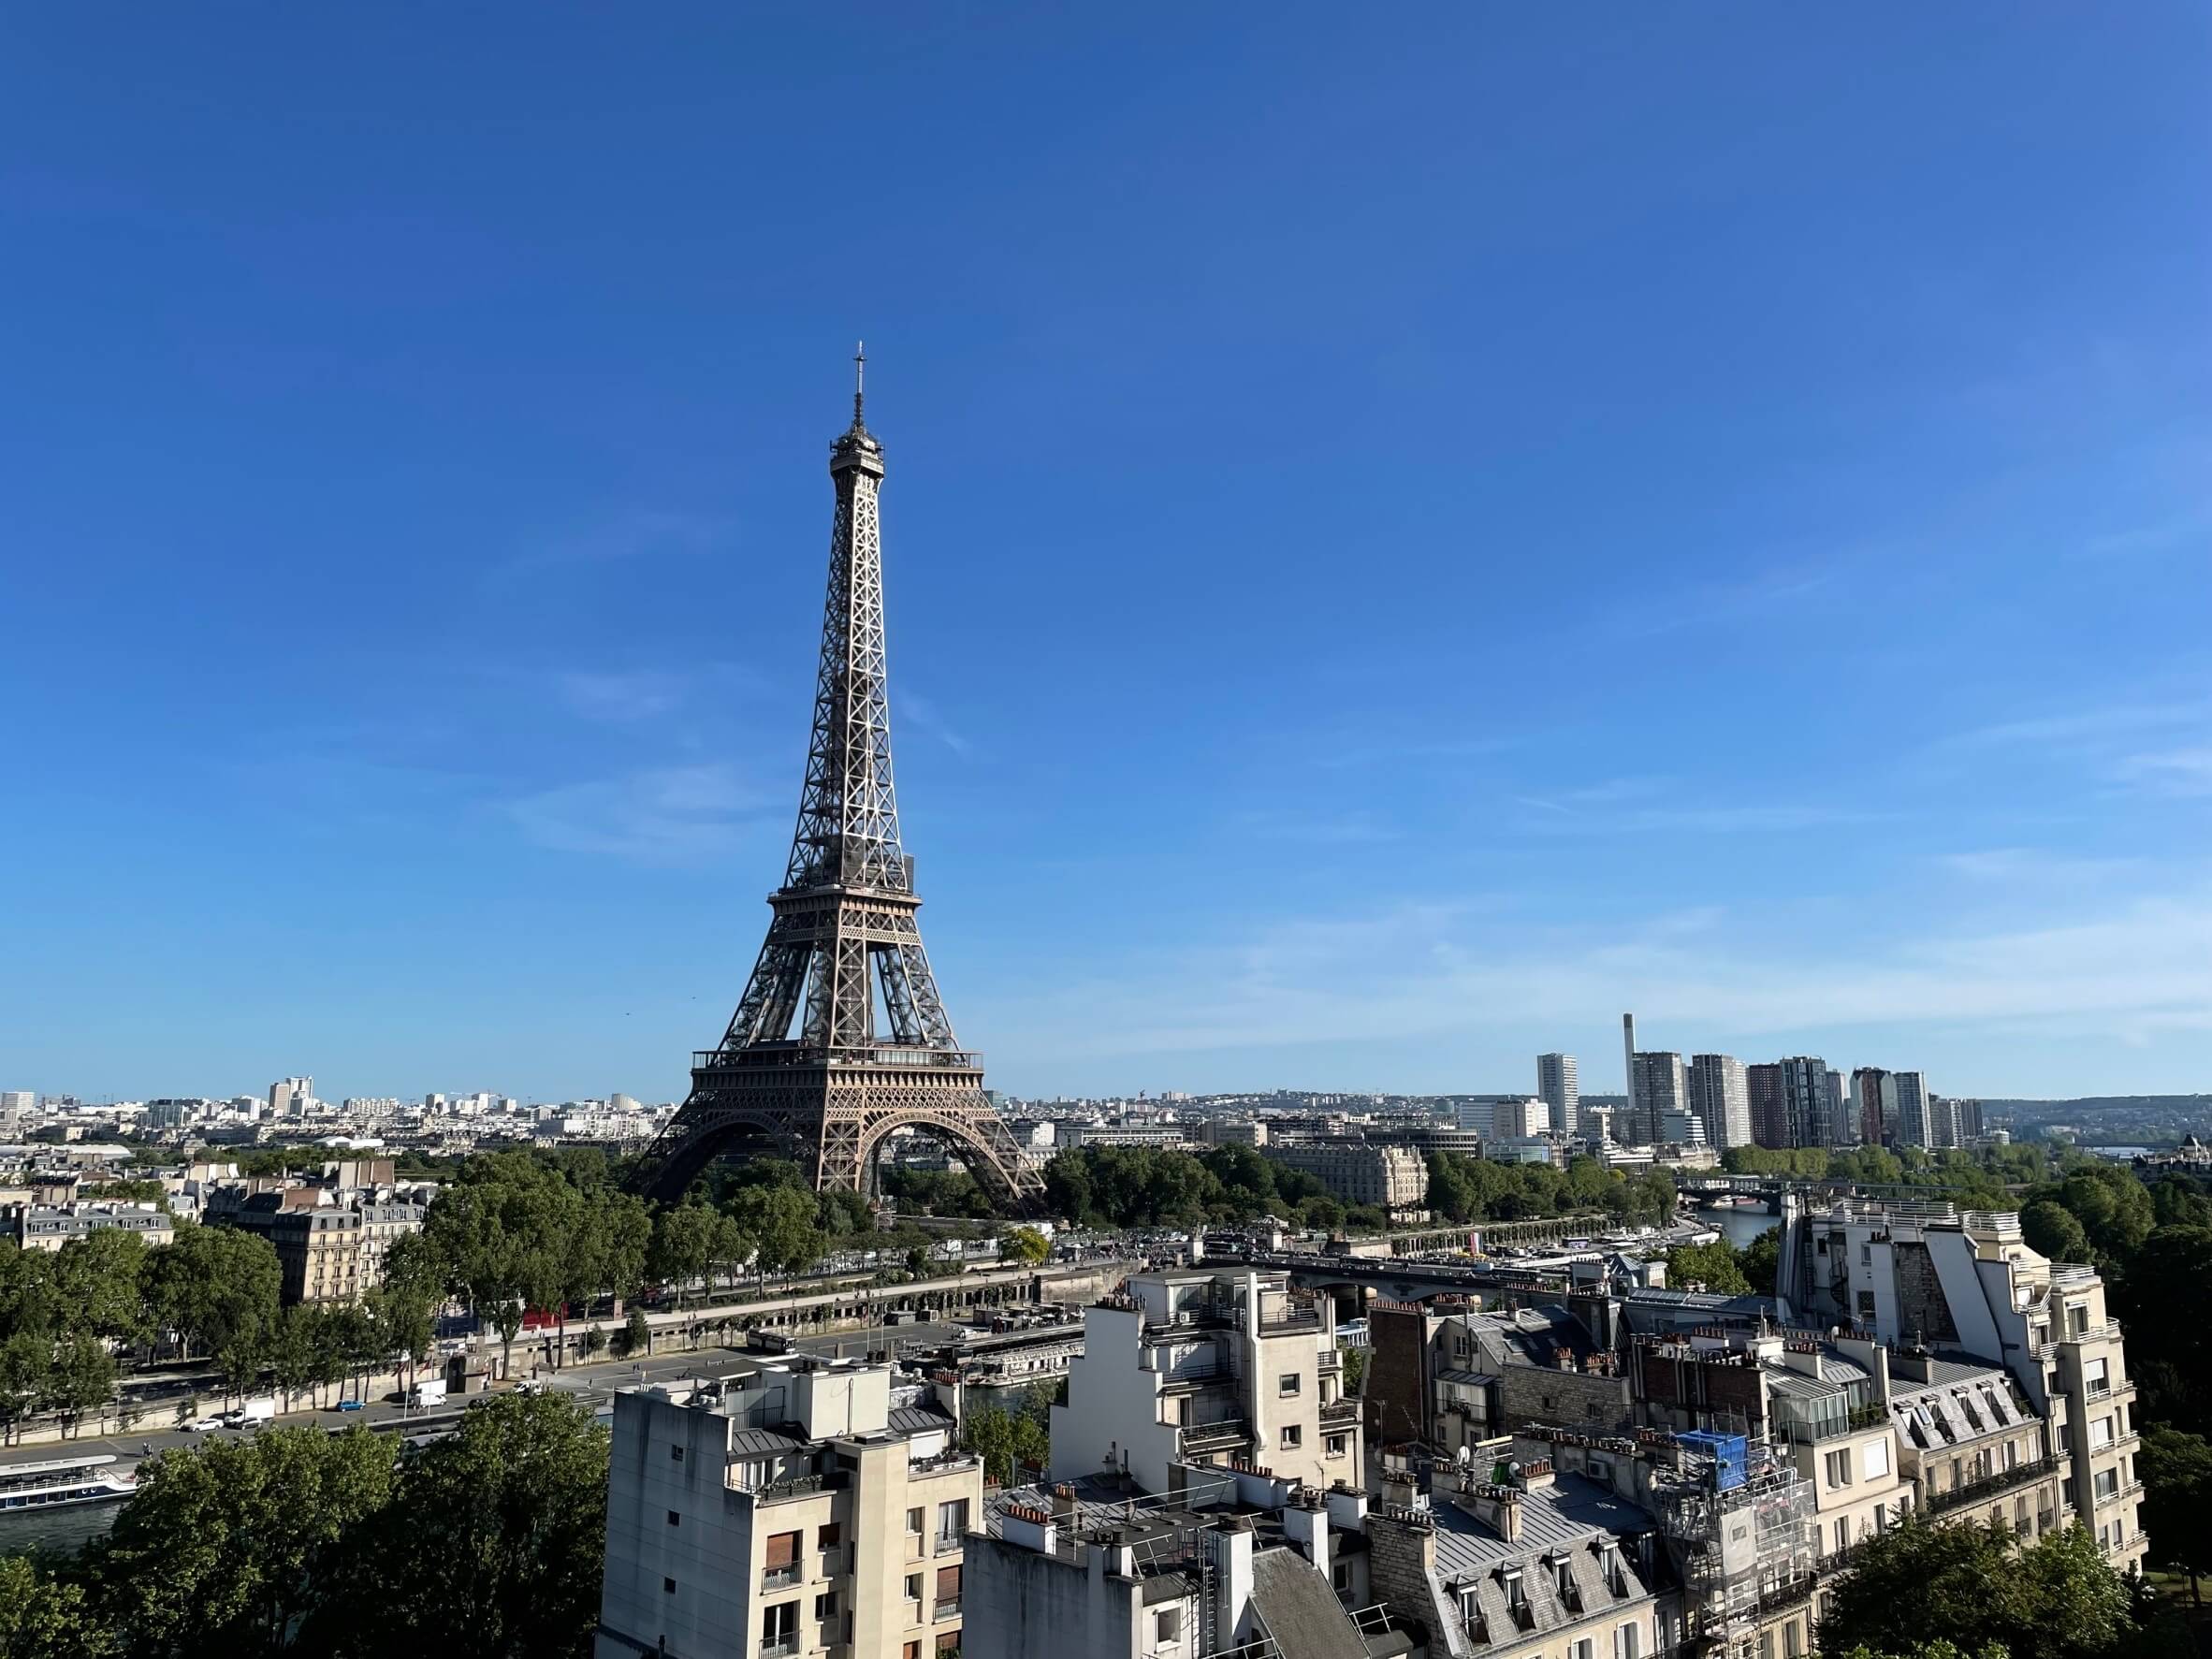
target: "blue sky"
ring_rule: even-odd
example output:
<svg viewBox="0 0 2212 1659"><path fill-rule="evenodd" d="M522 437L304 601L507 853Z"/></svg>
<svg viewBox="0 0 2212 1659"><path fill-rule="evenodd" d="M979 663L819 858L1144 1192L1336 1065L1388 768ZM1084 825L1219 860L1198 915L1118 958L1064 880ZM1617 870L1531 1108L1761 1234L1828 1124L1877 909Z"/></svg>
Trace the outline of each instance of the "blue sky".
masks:
<svg viewBox="0 0 2212 1659"><path fill-rule="evenodd" d="M2203 8L2078 7L1439 8L1390 22L1344 7L423 7L19 11L0 58L0 1085L109 1095L243 1091L309 1070L324 1093L681 1094L689 1050L717 1039L757 950L795 807L830 505L825 445L844 422L851 341L869 340L871 423L889 447L885 524L899 784L933 956L957 1028L1009 1090L1527 1086L1539 1048L1580 1053L1586 1088L1619 1085L1618 1014L1633 1007L1647 1045L1923 1068L1944 1092L2037 1095L2212 1087L2212 219Z"/></svg>

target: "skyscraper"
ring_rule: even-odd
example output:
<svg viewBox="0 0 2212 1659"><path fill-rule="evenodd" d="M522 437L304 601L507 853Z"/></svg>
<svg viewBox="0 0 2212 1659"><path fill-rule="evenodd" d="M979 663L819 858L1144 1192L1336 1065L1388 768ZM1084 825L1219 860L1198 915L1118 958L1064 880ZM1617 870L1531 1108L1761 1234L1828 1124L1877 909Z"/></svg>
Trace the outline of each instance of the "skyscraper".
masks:
<svg viewBox="0 0 2212 1659"><path fill-rule="evenodd" d="M1666 1113L1682 1112L1689 1107L1685 1068L1680 1053L1654 1051L1634 1055L1632 1070L1637 1081L1637 1102L1634 1144L1658 1143L1662 1135L1662 1120Z"/></svg>
<svg viewBox="0 0 2212 1659"><path fill-rule="evenodd" d="M1706 1054L1693 1056L1687 1076L1691 1109L1703 1126L1706 1142L1717 1149L1751 1144L1754 1139L1746 1070L1734 1056Z"/></svg>
<svg viewBox="0 0 2212 1659"><path fill-rule="evenodd" d="M1860 1142L1871 1147L1896 1142L1899 1134L1899 1098L1896 1075L1878 1068L1858 1068L1852 1072L1849 1094L1851 1110L1856 1116Z"/></svg>
<svg viewBox="0 0 2212 1659"><path fill-rule="evenodd" d="M313 1082L311 1077L297 1076L286 1078L271 1085L269 1096L271 1116L279 1119L306 1117L313 1094Z"/></svg>
<svg viewBox="0 0 2212 1659"><path fill-rule="evenodd" d="M1778 1062L1782 1140L1779 1144L1791 1147L1824 1147L1831 1144L1832 1113L1836 1110L1828 1081L1830 1073L1825 1061L1816 1056L1794 1056Z"/></svg>
<svg viewBox="0 0 2212 1659"><path fill-rule="evenodd" d="M1579 1083L1577 1059L1571 1055L1550 1053L1537 1057L1538 1096L1550 1107L1552 1128L1558 1133L1571 1137L1579 1130Z"/></svg>
<svg viewBox="0 0 2212 1659"><path fill-rule="evenodd" d="M1616 1137L1624 1143L1642 1138L1637 1131L1642 1120L1638 1092L1636 1038L1633 1013L1624 1013L1623 1017L1625 1099L1623 1110L1615 1125Z"/></svg>
<svg viewBox="0 0 2212 1659"><path fill-rule="evenodd" d="M1791 1145L1782 1075L1783 1067L1778 1063L1750 1064L1745 1072L1754 1142L1762 1148L1782 1149Z"/></svg>
<svg viewBox="0 0 2212 1659"><path fill-rule="evenodd" d="M1941 1144L1933 1136L1933 1126L1930 1121L1929 1100L1924 1073L1917 1071L1899 1071L1892 1074L1898 1103L1899 1137L1900 1144L1923 1148Z"/></svg>
<svg viewBox="0 0 2212 1659"><path fill-rule="evenodd" d="M1857 1120L1849 1101L1845 1079L1841 1072L1831 1069L1825 1073L1824 1091L1826 1113L1826 1145L1848 1146L1856 1144L1859 1139Z"/></svg>

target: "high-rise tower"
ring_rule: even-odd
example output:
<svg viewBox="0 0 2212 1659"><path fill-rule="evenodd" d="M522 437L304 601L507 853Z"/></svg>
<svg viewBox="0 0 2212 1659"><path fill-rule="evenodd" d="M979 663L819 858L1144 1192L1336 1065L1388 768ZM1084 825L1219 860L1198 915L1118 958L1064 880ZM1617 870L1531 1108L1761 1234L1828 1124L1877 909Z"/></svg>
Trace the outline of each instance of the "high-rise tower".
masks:
<svg viewBox="0 0 2212 1659"><path fill-rule="evenodd" d="M1004 1201L1023 1206L1041 1195L1041 1181L984 1095L980 1056L958 1049L918 932L912 861L903 851L893 783L878 502L884 450L863 422L863 386L857 374L852 424L832 445L830 467L836 499L812 730L793 843L764 944L720 1047L695 1055L691 1096L650 1149L639 1184L662 1197L677 1197L718 1151L752 1140L797 1154L821 1189L866 1190L871 1163L894 1130L914 1128L951 1142L978 1182Z"/></svg>

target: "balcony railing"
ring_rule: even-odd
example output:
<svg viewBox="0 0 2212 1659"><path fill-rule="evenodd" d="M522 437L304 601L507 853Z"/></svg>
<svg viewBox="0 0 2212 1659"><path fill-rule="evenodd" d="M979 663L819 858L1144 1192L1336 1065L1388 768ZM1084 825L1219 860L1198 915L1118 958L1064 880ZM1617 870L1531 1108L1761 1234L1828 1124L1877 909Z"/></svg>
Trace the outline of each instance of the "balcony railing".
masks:
<svg viewBox="0 0 2212 1659"><path fill-rule="evenodd" d="M2116 1342L2121 1340L2121 1332L2117 1322L2108 1320L2077 1332L2069 1332L2059 1334L2056 1340L2062 1345L2082 1345L2110 1341Z"/></svg>
<svg viewBox="0 0 2212 1659"><path fill-rule="evenodd" d="M958 1616L961 1609L961 1598L957 1595L950 1597L940 1597L934 1603L933 1623L939 1623Z"/></svg>
<svg viewBox="0 0 2212 1659"><path fill-rule="evenodd" d="M1243 1444L1249 1441L1251 1434L1250 1425L1243 1419L1221 1419L1214 1421L1182 1426L1183 1449L1190 1450Z"/></svg>
<svg viewBox="0 0 2212 1659"><path fill-rule="evenodd" d="M795 1562L787 1565L764 1568L762 1577L762 1588L764 1593L796 1586L803 1581L804 1566Z"/></svg>
<svg viewBox="0 0 2212 1659"><path fill-rule="evenodd" d="M1356 1421L1361 1408L1357 1399L1341 1398L1323 1404L1319 1408L1319 1419L1326 1423Z"/></svg>
<svg viewBox="0 0 2212 1659"><path fill-rule="evenodd" d="M1929 1494L1925 1498L1924 1506L1929 1513L1939 1513L1985 1500L2053 1475L2057 1469L2056 1461L2047 1457L2023 1463L1945 1491Z"/></svg>
<svg viewBox="0 0 2212 1659"><path fill-rule="evenodd" d="M933 1553L940 1556L962 1549L964 1542L964 1535L957 1533L940 1534L936 1537Z"/></svg>
<svg viewBox="0 0 2212 1659"><path fill-rule="evenodd" d="M764 1636L759 1649L763 1659L783 1659L783 1656L796 1654L800 1648L800 1639L796 1633L779 1636Z"/></svg>
<svg viewBox="0 0 2212 1659"><path fill-rule="evenodd" d="M2095 1502L2100 1505L2116 1502L2139 1494L2144 1491L2143 1483L2139 1480L2121 1485L2111 1492L2095 1494Z"/></svg>

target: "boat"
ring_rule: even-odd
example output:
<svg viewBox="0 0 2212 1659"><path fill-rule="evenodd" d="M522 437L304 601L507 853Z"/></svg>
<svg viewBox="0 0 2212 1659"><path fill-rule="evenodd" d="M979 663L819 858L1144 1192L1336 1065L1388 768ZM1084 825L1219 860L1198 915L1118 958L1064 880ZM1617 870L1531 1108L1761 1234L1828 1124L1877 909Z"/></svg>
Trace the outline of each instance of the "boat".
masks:
<svg viewBox="0 0 2212 1659"><path fill-rule="evenodd" d="M128 1498L138 1484L135 1472L116 1467L118 1459L110 1455L93 1456L0 1465L0 1514Z"/></svg>

